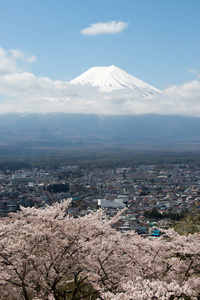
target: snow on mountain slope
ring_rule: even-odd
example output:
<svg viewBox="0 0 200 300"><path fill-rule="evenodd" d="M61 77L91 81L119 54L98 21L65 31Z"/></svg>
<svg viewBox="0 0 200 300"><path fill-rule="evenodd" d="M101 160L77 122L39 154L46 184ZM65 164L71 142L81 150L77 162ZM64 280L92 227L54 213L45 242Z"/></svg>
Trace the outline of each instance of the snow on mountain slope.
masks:
<svg viewBox="0 0 200 300"><path fill-rule="evenodd" d="M119 68L115 66L111 66L107 67L95 67L91 68L82 74L71 81L72 84L80 84L84 85L89 84L92 86L96 86L100 88L100 90L105 91L112 91L126 88L133 90L138 94L144 97L148 97L157 94L161 94L162 92L156 88L148 84L129 74Z"/></svg>

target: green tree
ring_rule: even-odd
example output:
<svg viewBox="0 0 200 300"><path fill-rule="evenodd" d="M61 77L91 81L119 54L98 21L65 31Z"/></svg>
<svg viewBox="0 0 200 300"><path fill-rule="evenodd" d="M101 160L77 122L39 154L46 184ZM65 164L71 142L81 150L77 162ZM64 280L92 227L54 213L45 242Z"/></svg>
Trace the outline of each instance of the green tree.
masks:
<svg viewBox="0 0 200 300"><path fill-rule="evenodd" d="M200 231L200 212L195 210L191 212L186 214L186 215L182 220L178 221L174 227L177 232L182 235L192 234Z"/></svg>

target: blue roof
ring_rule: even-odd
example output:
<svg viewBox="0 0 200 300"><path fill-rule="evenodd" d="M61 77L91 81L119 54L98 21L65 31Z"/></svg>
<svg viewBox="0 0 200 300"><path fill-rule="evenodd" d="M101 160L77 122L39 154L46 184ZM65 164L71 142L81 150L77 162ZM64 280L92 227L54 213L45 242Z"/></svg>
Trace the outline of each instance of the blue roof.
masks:
<svg viewBox="0 0 200 300"><path fill-rule="evenodd" d="M155 230L152 234L152 236L160 236L161 231L157 230Z"/></svg>

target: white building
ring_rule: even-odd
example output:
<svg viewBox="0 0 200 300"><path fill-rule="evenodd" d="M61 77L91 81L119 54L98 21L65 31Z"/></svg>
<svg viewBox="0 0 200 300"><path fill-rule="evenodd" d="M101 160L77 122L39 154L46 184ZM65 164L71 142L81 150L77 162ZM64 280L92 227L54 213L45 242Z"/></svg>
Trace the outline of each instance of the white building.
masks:
<svg viewBox="0 0 200 300"><path fill-rule="evenodd" d="M117 208L122 209L126 207L126 205L127 204L123 203L122 199L115 199L114 201L110 201L103 199L98 199L98 207L103 208Z"/></svg>

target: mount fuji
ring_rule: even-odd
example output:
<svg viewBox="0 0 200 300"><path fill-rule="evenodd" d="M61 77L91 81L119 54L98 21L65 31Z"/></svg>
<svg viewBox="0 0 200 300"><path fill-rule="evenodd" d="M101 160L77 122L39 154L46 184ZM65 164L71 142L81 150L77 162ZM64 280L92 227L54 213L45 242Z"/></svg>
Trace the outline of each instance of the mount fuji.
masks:
<svg viewBox="0 0 200 300"><path fill-rule="evenodd" d="M89 85L97 87L102 91L107 92L111 92L117 90L128 89L133 91L137 94L143 97L151 97L151 96L163 93L158 89L127 73L116 66L112 65L107 67L103 66L104 67L95 67L91 68L82 74L71 81L70 83L74 84Z"/></svg>
<svg viewBox="0 0 200 300"><path fill-rule="evenodd" d="M59 110L48 113L13 113L1 114L0 123L0 156L7 157L9 153L15 157L17 153L23 157L25 153L32 155L40 155L40 153L52 153L55 151L61 151L65 153L67 149L73 152L86 150L113 149L127 150L131 149L140 150L151 150L182 149L187 152L189 149L200 150L200 136L199 132L200 124L200 118L187 117L172 115L162 115L150 112L155 104L160 101L162 92L155 88L118 68L114 66L108 67L95 67L90 69L70 82L63 83L61 87L66 91L66 97L68 91L75 94L74 98L67 100L54 102L54 98L42 103L44 108L49 105L54 108L54 103L58 104ZM143 114L144 105L148 106Z"/></svg>

